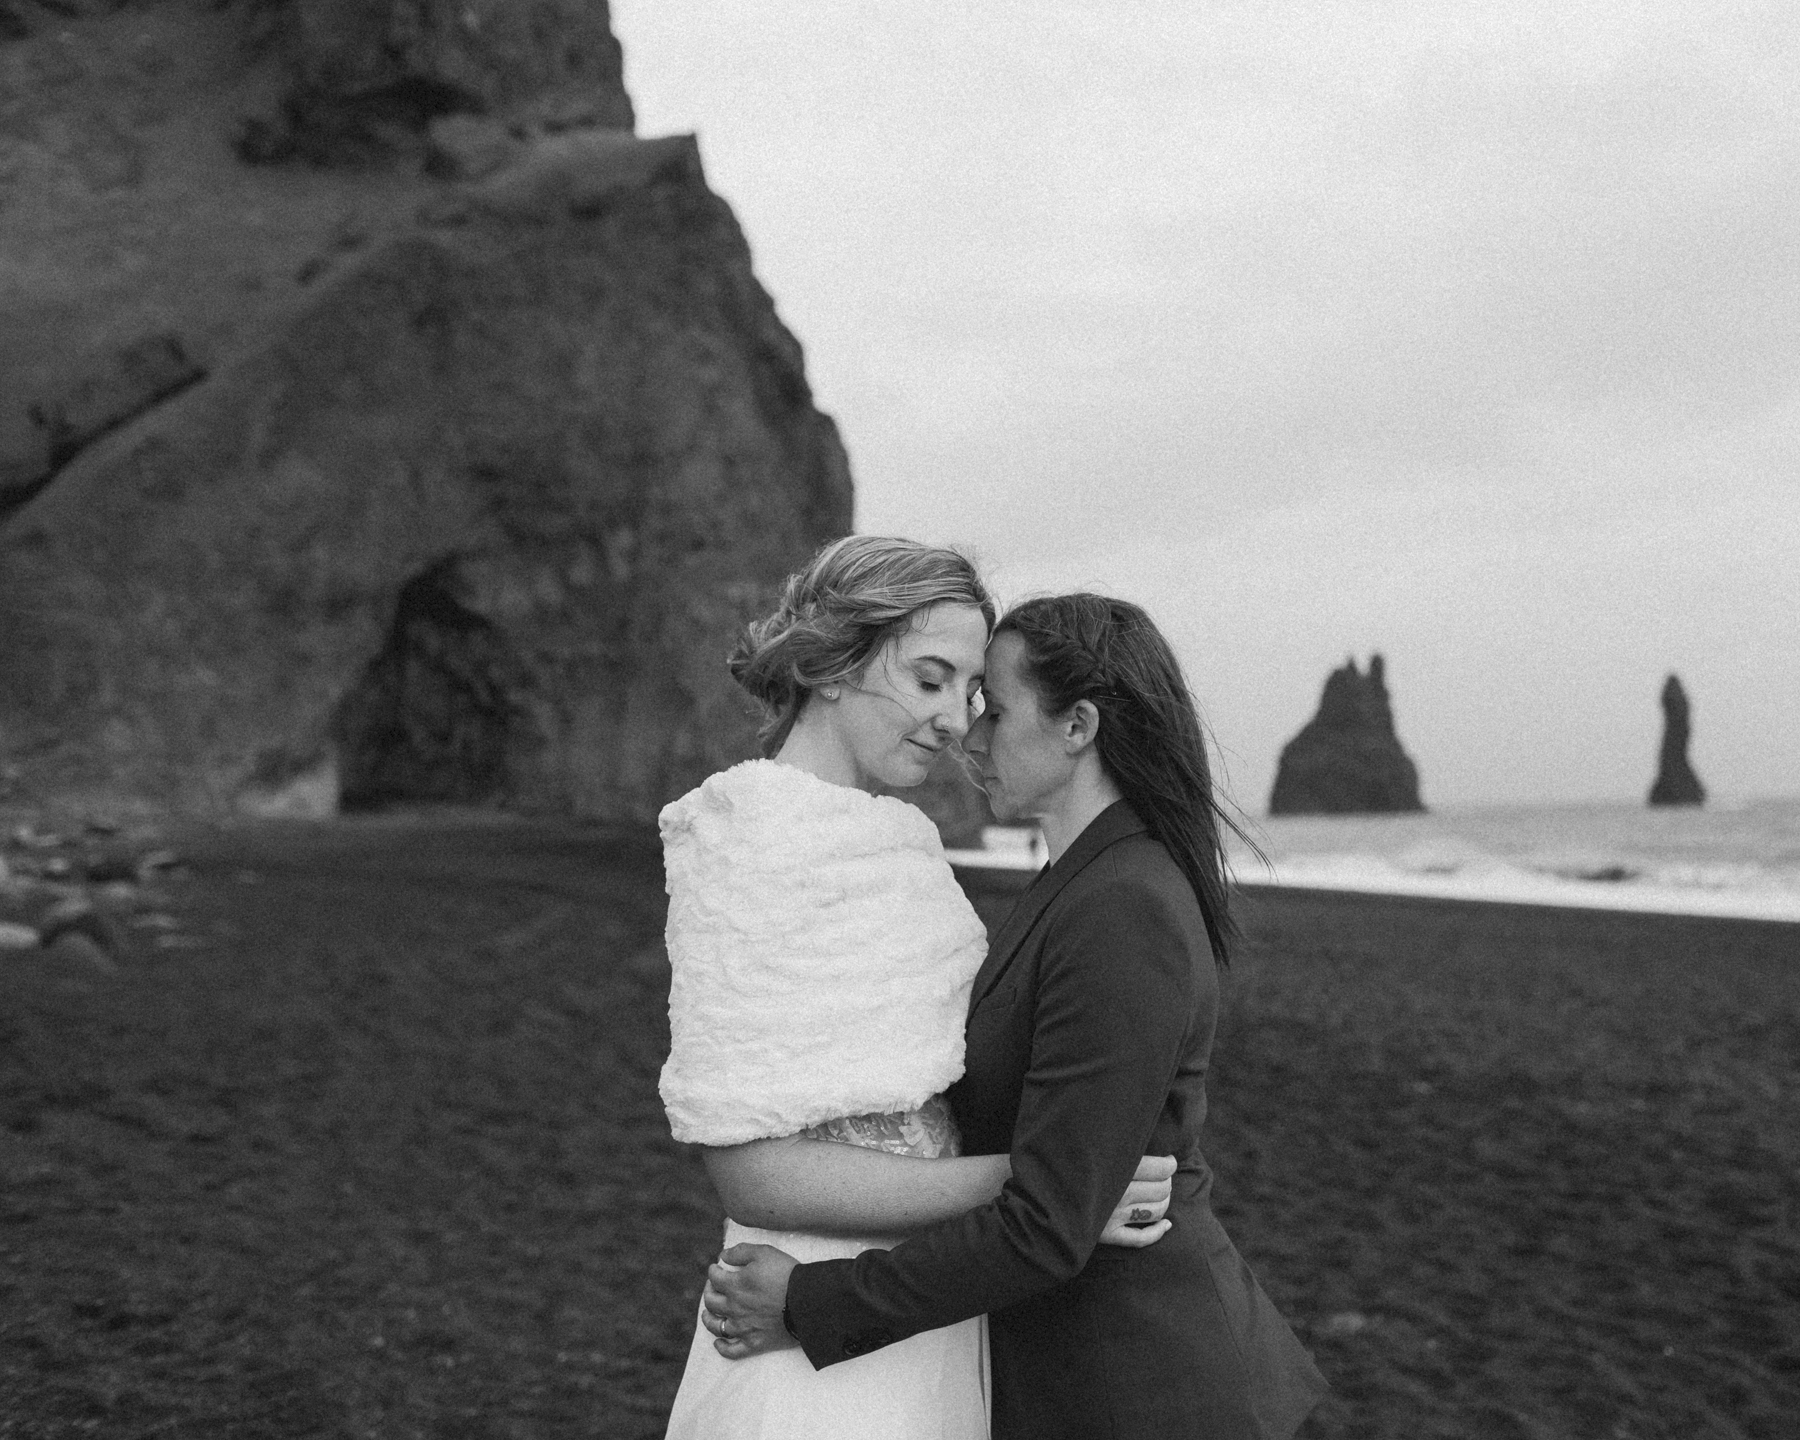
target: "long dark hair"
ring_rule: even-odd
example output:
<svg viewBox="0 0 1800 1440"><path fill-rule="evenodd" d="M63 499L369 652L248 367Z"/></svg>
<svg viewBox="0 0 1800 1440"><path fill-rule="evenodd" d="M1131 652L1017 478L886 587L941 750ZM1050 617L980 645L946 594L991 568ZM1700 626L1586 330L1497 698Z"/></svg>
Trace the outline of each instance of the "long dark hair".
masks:
<svg viewBox="0 0 1800 1440"><path fill-rule="evenodd" d="M1197 898L1216 961L1224 966L1239 932L1229 913L1228 874L1221 843L1221 826L1243 833L1216 799L1203 729L1195 703L1172 649L1143 608L1126 601L1089 592L1026 600L1003 616L994 632L1018 634L1026 649L1025 673L1045 714L1061 715L1083 698L1092 702L1102 717L1095 745L1105 771L1184 874Z"/></svg>

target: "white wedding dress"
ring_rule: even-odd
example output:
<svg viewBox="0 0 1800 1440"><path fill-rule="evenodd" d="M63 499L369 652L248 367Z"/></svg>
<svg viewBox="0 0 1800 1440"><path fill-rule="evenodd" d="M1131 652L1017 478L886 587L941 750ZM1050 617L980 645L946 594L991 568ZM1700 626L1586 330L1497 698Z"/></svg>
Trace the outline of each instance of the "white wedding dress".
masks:
<svg viewBox="0 0 1800 1440"><path fill-rule="evenodd" d="M934 824L911 804L828 783L800 770L764 760L733 766L665 808L660 818L670 905L666 936L671 964L671 1053L659 1086L676 1141L717 1146L792 1134L931 1158L955 1156L959 1139L942 1091L961 1074L967 998L985 951L986 932L950 871ZM988 1440L989 1396L985 1317L920 1334L817 1371L798 1347L735 1361L719 1356L699 1320L667 1431L668 1440ZM723 1242L772 1244L804 1262L851 1257L868 1248L892 1248L897 1236L852 1238L759 1230L727 1221Z"/></svg>
<svg viewBox="0 0 1800 1440"><path fill-rule="evenodd" d="M667 1440L987 1440L990 1434L986 1316L923 1332L875 1352L816 1371L798 1347L735 1361L716 1352L712 1335L698 1323L667 1430ZM930 1158L956 1154L956 1135L947 1107L940 1098L913 1112L857 1117L808 1128L808 1135ZM804 1262L851 1257L868 1247L891 1248L894 1237L855 1239L763 1230L726 1221L723 1246L754 1242L774 1246Z"/></svg>

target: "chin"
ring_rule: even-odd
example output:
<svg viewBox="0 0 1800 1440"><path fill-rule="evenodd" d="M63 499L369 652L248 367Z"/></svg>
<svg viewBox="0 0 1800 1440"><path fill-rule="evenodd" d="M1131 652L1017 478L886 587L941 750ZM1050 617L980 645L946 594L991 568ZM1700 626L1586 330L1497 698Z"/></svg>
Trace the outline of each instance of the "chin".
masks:
<svg viewBox="0 0 1800 1440"><path fill-rule="evenodd" d="M915 788L924 783L928 776L931 766L929 761L916 760L908 755L899 755L879 770L872 771L874 777L882 786L893 789L906 789Z"/></svg>
<svg viewBox="0 0 1800 1440"><path fill-rule="evenodd" d="M920 764L910 764L903 767L903 773L888 782L898 788L913 788L923 784L929 776L931 764L927 762Z"/></svg>

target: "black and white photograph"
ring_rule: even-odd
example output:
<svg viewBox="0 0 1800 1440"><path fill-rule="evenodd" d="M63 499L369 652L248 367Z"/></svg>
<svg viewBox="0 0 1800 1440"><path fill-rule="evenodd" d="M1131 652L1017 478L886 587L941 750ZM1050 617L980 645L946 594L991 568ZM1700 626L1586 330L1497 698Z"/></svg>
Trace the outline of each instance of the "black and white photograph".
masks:
<svg viewBox="0 0 1800 1440"><path fill-rule="evenodd" d="M1800 1408L1800 10L1780 0L958 0L0 0L0 1440L1794 1440Z"/></svg>

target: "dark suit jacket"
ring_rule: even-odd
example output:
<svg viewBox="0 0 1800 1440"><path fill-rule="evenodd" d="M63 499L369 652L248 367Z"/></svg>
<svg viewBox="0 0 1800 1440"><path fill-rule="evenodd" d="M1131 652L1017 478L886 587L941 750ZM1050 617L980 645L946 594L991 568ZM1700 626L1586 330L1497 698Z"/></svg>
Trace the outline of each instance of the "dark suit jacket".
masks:
<svg viewBox="0 0 1800 1440"><path fill-rule="evenodd" d="M1176 1440L1273 1440L1290 1435L1325 1392L1324 1382L1209 1210L1210 1174L1197 1143L1207 1107L1204 1084L1219 1002L1215 965L1196 899L1171 856L1123 801L1104 812L1024 895L994 939L971 996L965 1075L949 1093L968 1154L1010 1152L1013 1176L996 1201L911 1236L895 1249L797 1267L788 1285L789 1319L816 1368L850 1359L912 1334L986 1312L990 1316L995 1440ZM1143 1154L1176 1154L1171 1232L1144 1251L1097 1246L1098 1237Z"/></svg>

